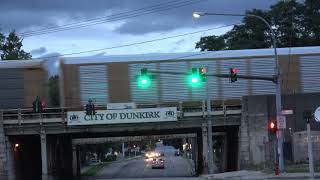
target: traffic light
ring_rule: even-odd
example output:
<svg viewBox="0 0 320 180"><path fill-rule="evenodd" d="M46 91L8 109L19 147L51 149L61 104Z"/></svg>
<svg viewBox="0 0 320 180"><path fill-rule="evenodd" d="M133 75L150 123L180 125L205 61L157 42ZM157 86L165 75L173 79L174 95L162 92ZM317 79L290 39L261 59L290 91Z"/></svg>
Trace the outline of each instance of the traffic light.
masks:
<svg viewBox="0 0 320 180"><path fill-rule="evenodd" d="M148 75L148 71L147 68L143 68L142 70L141 68L140 76L138 78L138 85L142 88L148 88L151 84L151 79L149 73Z"/></svg>
<svg viewBox="0 0 320 180"><path fill-rule="evenodd" d="M207 77L206 75L207 71L207 69L203 67L202 67L200 68L199 69L199 74L200 72L202 82L205 82Z"/></svg>
<svg viewBox="0 0 320 180"><path fill-rule="evenodd" d="M87 104L86 107L86 115L92 115L91 110L91 105Z"/></svg>
<svg viewBox="0 0 320 180"><path fill-rule="evenodd" d="M271 134L276 134L277 128L277 124L276 120L272 120L268 122L268 129Z"/></svg>
<svg viewBox="0 0 320 180"><path fill-rule="evenodd" d="M96 113L94 104L90 103L88 104L86 104L86 115L95 115Z"/></svg>
<svg viewBox="0 0 320 180"><path fill-rule="evenodd" d="M201 85L202 83L203 82L204 82L206 78L205 79L206 75L206 69L204 68L192 68L191 74L188 77L188 81L191 87L197 87Z"/></svg>
<svg viewBox="0 0 320 180"><path fill-rule="evenodd" d="M237 75L238 69L236 68L230 68L230 79L231 83L232 83L237 81Z"/></svg>

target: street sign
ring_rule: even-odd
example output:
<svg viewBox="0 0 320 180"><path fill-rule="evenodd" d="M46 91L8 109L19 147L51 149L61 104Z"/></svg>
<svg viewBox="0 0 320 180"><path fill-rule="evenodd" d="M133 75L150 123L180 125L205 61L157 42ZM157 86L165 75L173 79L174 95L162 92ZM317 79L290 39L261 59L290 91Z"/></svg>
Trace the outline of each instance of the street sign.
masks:
<svg viewBox="0 0 320 180"><path fill-rule="evenodd" d="M285 129L286 127L286 117L284 116L278 116L277 119L277 129Z"/></svg>
<svg viewBox="0 0 320 180"><path fill-rule="evenodd" d="M86 115L86 113L82 111L68 111L67 114L68 121L67 124L70 125L87 125L106 124L110 124L133 123L137 123L156 122L177 121L177 107L165 107L161 108L154 108L134 109L112 110L97 110L95 115Z"/></svg>
<svg viewBox="0 0 320 180"><path fill-rule="evenodd" d="M314 113L315 120L318 122L320 122L320 106L319 106Z"/></svg>
<svg viewBox="0 0 320 180"><path fill-rule="evenodd" d="M293 114L293 110L289 109L283 109L281 112L282 115L292 115Z"/></svg>

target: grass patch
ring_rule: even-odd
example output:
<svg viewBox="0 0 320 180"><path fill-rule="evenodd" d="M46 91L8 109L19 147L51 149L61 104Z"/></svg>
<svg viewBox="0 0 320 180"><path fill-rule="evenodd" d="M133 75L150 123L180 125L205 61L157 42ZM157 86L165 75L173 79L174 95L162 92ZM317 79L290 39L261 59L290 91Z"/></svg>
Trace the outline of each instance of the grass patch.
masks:
<svg viewBox="0 0 320 180"><path fill-rule="evenodd" d="M309 172L309 166L307 165L301 165L299 166L290 166L286 167L286 172L289 173L304 173ZM320 165L315 165L314 170L316 172L320 172Z"/></svg>
<svg viewBox="0 0 320 180"><path fill-rule="evenodd" d="M88 176L95 176L97 173L98 172L104 167L109 164L111 163L109 162L102 162L104 163L97 164L92 166L86 171L81 175Z"/></svg>
<svg viewBox="0 0 320 180"><path fill-rule="evenodd" d="M101 169L110 164L117 162L122 162L120 161L107 161L109 162L104 162L94 165L91 166L88 170L81 174L84 176L95 176ZM128 161L136 158L140 158L142 156L137 156L134 158L126 157L127 158L123 161Z"/></svg>
<svg viewBox="0 0 320 180"><path fill-rule="evenodd" d="M265 169L264 164L259 164L255 165L248 165L243 168L244 170L253 171L259 171L266 170L266 167Z"/></svg>

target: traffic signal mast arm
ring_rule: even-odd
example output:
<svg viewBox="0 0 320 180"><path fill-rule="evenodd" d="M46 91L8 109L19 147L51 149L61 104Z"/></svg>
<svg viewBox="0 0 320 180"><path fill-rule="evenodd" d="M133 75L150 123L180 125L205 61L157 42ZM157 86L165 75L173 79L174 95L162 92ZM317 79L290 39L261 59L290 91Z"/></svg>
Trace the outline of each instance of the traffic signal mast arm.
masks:
<svg viewBox="0 0 320 180"><path fill-rule="evenodd" d="M263 76L251 76L241 75L237 75L237 78L242 79L246 79L259 80L271 81L276 84L277 80L276 76L271 77ZM150 73L159 74L165 74L182 75L188 75L191 73L189 72L181 72L165 71L156 71L152 70L154 71L149 71ZM223 78L230 78L230 74L206 74L207 78L209 76Z"/></svg>

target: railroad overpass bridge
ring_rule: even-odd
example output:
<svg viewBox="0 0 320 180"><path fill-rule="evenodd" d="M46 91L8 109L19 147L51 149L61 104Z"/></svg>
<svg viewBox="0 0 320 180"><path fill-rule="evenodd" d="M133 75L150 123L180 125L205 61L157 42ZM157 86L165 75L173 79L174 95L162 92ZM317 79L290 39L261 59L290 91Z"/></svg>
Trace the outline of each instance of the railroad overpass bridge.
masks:
<svg viewBox="0 0 320 180"><path fill-rule="evenodd" d="M196 172L201 173L205 172L207 168L208 145L207 138L207 127L208 115L211 117L213 132L213 136L219 134L224 134L228 142L225 146L229 149L226 153L228 153L228 159L224 159L224 170L234 170L238 168L239 161L238 154L239 149L238 136L241 117L241 106L228 106L224 105L220 106L212 107L209 115L205 107L205 101L195 103L191 106L184 107L182 103L163 105L157 104L145 104L137 105L137 109L142 110L146 110L151 108L172 107L177 108L175 121L128 123L98 124L92 125L71 125L68 122L68 112L77 112L84 113L83 107L46 108L43 113L33 113L31 109L7 109L1 110L0 116L1 124L3 130L1 136L2 141L1 152L3 172L10 178L20 179L21 177L34 176L41 173L43 177L57 177L60 175L72 177L79 175L78 146L82 144L110 142L127 142L137 140L157 138L189 138L193 144L193 150ZM27 167L31 160L34 164L32 170ZM106 109L106 107L97 107L98 112ZM229 153L234 155L229 157Z"/></svg>

